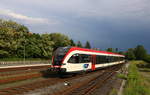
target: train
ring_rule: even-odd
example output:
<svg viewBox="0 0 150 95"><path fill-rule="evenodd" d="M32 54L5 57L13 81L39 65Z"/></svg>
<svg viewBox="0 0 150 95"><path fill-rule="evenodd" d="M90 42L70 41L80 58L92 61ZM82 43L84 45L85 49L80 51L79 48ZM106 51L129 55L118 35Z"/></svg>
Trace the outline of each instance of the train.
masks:
<svg viewBox="0 0 150 95"><path fill-rule="evenodd" d="M110 67L115 65L124 63L125 61L125 56L120 54L110 52L94 50L90 49L76 47L72 47L68 46L69 47L60 47L56 49L53 53L52 58L51 68L48 70L61 73L78 73L82 72L93 71L103 68Z"/></svg>

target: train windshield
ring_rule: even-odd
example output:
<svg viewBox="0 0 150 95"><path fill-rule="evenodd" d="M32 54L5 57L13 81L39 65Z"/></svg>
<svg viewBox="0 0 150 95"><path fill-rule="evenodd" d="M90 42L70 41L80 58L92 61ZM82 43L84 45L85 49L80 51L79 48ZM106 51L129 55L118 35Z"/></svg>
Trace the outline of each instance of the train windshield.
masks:
<svg viewBox="0 0 150 95"><path fill-rule="evenodd" d="M57 49L56 49L53 56L54 56L54 59L53 62L54 60L53 65L61 65L61 63L66 54L69 50L71 47L61 47Z"/></svg>

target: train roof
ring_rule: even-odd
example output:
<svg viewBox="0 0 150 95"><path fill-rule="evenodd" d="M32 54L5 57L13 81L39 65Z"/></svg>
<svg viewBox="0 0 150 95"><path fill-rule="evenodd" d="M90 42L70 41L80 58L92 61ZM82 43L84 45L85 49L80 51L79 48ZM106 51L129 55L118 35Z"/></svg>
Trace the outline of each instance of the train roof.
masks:
<svg viewBox="0 0 150 95"><path fill-rule="evenodd" d="M124 57L126 56L119 54L105 51L101 51L89 49L76 47L70 47L71 52L72 51L76 50L83 51L93 52L97 53L108 54L116 55Z"/></svg>

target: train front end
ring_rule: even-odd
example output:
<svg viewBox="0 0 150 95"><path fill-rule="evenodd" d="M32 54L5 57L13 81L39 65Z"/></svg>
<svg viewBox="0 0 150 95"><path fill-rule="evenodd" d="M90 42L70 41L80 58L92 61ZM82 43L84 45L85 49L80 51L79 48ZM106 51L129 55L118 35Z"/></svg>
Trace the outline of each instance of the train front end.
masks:
<svg viewBox="0 0 150 95"><path fill-rule="evenodd" d="M63 63L63 61L65 57L65 56L71 47L61 47L59 48L58 48L53 52L52 63L50 70L50 71L60 73L65 73L66 71L66 63Z"/></svg>

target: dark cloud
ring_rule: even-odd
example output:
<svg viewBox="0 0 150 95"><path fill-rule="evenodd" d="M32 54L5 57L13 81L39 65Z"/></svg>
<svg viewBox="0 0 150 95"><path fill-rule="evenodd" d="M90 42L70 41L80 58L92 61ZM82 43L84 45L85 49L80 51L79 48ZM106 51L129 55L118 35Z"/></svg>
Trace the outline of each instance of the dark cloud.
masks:
<svg viewBox="0 0 150 95"><path fill-rule="evenodd" d="M39 33L45 33L60 32L65 34L77 41L80 40L84 43L88 40L90 41L93 47L98 47L104 49L110 47L116 48L117 47L124 50L128 48L132 48L139 44L144 45L150 53L149 37L150 33L150 10L149 12L150 6L150 0L134 0L130 1L124 0L93 0L95 1L89 0L63 0L59 1L53 0L23 0L25 1L19 0L1 0L0 7L0 17L6 18L8 19L12 19L29 27L32 32Z"/></svg>

